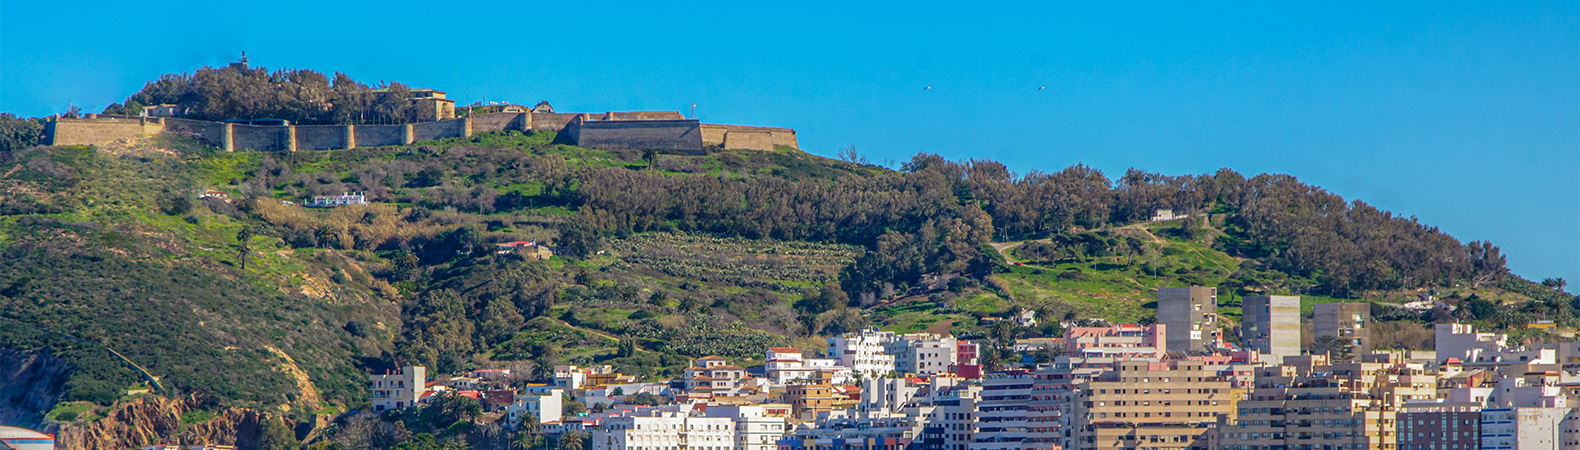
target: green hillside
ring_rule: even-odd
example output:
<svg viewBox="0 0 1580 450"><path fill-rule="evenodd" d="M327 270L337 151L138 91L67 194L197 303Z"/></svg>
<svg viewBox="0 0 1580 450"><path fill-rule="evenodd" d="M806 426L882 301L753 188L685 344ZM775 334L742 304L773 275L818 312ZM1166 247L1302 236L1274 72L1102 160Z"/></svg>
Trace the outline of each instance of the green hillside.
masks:
<svg viewBox="0 0 1580 450"><path fill-rule="evenodd" d="M193 395L212 404L284 409L297 416L366 406L361 374L401 364L423 364L440 373L499 366L537 373L554 364L607 364L644 377L672 376L692 358L719 353L749 365L770 345L822 349L822 337L871 325L897 331L933 330L974 339L1008 339L1058 334L1054 319L1150 320L1158 287L1200 285L1220 287L1223 315L1235 320L1240 295L1297 293L1309 303L1356 300L1397 305L1434 288L1465 311L1457 318L1508 330L1540 316L1574 327L1572 296L1507 274L1495 246L1467 244L1357 203L1346 222L1311 213L1344 201L1283 176L1244 178L1230 171L1190 178L1130 173L1115 182L1083 166L1017 178L990 162L957 163L921 154L898 170L824 158L787 148L766 152L717 150L698 156L590 149L554 144L554 134L511 131L400 146L286 153L226 153L180 136L166 135L97 147L35 147L0 154L0 316L105 344L143 366L175 395ZM73 408L111 404L140 382L135 372L90 346L3 321L0 348L51 348L78 367L64 388ZM300 208L312 195L365 192L372 204L328 209ZM1017 309L1038 310L1045 326L1007 331L983 324ZM1429 254L1467 255L1463 264L1430 266L1408 252L1366 252L1380 242ZM495 242L551 243L557 254L545 261L523 252L497 252ZM1198 212L1193 220L1152 223L1143 212L1162 207ZM1423 322L1444 318L1394 315L1384 319L1424 330ZM1358 223L1378 231L1365 236L1348 231ZM1317 254L1306 250L1324 245L1348 250ZM229 200L197 197L208 190L223 192Z"/></svg>

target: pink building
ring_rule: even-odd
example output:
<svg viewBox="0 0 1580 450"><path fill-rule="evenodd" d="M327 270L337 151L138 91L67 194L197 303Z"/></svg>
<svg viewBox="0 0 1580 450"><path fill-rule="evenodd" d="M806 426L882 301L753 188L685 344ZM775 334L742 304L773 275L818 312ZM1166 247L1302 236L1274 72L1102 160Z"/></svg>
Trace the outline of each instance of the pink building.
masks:
<svg viewBox="0 0 1580 450"><path fill-rule="evenodd" d="M1166 343L1166 329L1164 324L1155 324L1144 327L1133 324L1123 324L1111 327L1078 327L1067 330L1063 340L1065 355L1118 357L1119 358L1158 358L1167 352Z"/></svg>

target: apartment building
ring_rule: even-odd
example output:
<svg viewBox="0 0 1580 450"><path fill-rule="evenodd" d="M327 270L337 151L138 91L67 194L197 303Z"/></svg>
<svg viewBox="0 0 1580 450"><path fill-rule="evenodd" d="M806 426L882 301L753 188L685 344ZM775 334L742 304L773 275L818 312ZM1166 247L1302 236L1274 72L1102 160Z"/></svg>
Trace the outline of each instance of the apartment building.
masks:
<svg viewBox="0 0 1580 450"><path fill-rule="evenodd" d="M1241 335L1246 347L1257 351L1266 359L1276 364L1280 364L1285 356L1301 355L1301 329L1300 298L1296 296L1247 296L1242 299L1242 310Z"/></svg>
<svg viewBox="0 0 1580 450"><path fill-rule="evenodd" d="M711 406L704 413L706 417L715 417L728 418L734 422L735 432L735 450L777 450L778 443L787 433L785 417L770 414L773 408L760 405L733 405L731 406Z"/></svg>
<svg viewBox="0 0 1580 450"><path fill-rule="evenodd" d="M1396 363L1350 363L1323 365L1320 358L1306 356L1294 359L1299 365L1270 366L1259 371L1255 381L1256 387L1237 406L1237 417L1220 427L1220 442L1224 449L1235 450L1263 449L1270 446L1283 448L1390 449L1397 445L1397 412L1402 405L1412 401L1431 401L1436 395L1436 375L1428 374L1420 364Z"/></svg>
<svg viewBox="0 0 1580 450"><path fill-rule="evenodd" d="M1507 336L1503 334L1489 333L1477 333L1473 324L1449 323L1435 325L1434 333L1436 356L1440 362L1455 358L1462 362L1479 362L1501 353L1508 348L1506 344Z"/></svg>
<svg viewBox="0 0 1580 450"><path fill-rule="evenodd" d="M1158 322L1166 326L1166 349L1174 351L1201 353L1208 346L1221 340L1221 333L1218 329L1216 289L1208 287L1188 287L1186 288L1159 288L1158 293Z"/></svg>
<svg viewBox="0 0 1580 450"><path fill-rule="evenodd" d="M857 333L849 333L836 337L826 338L829 346L828 356L839 359L839 365L850 368L855 373L865 378L881 377L896 369L895 356L887 352L886 345L898 341L898 336L891 332L880 331L874 328L870 328Z"/></svg>
<svg viewBox="0 0 1580 450"><path fill-rule="evenodd" d="M1494 408L1481 410L1480 435L1480 448L1486 450L1503 450L1560 449L1565 416L1570 413L1570 408L1549 408L1527 407L1525 408Z"/></svg>
<svg viewBox="0 0 1580 450"><path fill-rule="evenodd" d="M1079 393L1073 398L1074 432L1074 449L1138 448L1158 448L1208 450L1212 432L1221 415L1232 416L1235 406L1229 394L1230 384L1203 367L1202 362L1177 360L1164 363L1133 361L1116 362L1113 369L1087 381L1078 382Z"/></svg>
<svg viewBox="0 0 1580 450"><path fill-rule="evenodd" d="M1131 359L1140 358L1161 358L1168 350L1166 338L1167 334L1167 324L1154 324L1145 327L1133 324L1122 324L1110 327L1072 327L1066 330L1063 340L1063 355L1090 357L1114 357Z"/></svg>
<svg viewBox="0 0 1580 450"><path fill-rule="evenodd" d="M1471 450L1480 448L1480 426L1482 405L1471 402L1458 403L1440 402L1410 402L1400 406L1397 415L1397 442L1399 450Z"/></svg>
<svg viewBox="0 0 1580 450"><path fill-rule="evenodd" d="M1028 370L1011 370L987 373L981 381L981 390L976 401L975 424L975 434L972 441L968 446L968 450L1020 450L1026 435L1028 423L1027 409L1030 401L1035 377Z"/></svg>
<svg viewBox="0 0 1580 450"><path fill-rule="evenodd" d="M923 333L901 335L898 340L885 344L885 352L895 357L895 370L905 373L930 375L949 372L950 368L958 363L958 342L953 336L941 336Z"/></svg>
<svg viewBox="0 0 1580 450"><path fill-rule="evenodd" d="M727 417L694 417L685 412L649 410L626 415L610 417L602 421L601 425L592 430L591 450L731 450L736 442L734 421Z"/></svg>
<svg viewBox="0 0 1580 450"><path fill-rule="evenodd" d="M1371 348L1370 323L1370 303L1325 303L1314 305L1313 336L1319 339L1324 336L1338 337L1343 343L1353 346L1353 353L1357 355L1369 353Z"/></svg>
<svg viewBox="0 0 1580 450"><path fill-rule="evenodd" d="M834 411L834 403L833 386L826 383L816 384L796 384L787 386L783 400L791 405L791 414L794 419L804 421L816 420L821 413Z"/></svg>
<svg viewBox="0 0 1580 450"><path fill-rule="evenodd" d="M407 366L394 371L389 371L381 375L369 375L369 381L370 399L373 404L374 411L380 411L403 408L413 406L421 399L426 390L426 368L422 366Z"/></svg>

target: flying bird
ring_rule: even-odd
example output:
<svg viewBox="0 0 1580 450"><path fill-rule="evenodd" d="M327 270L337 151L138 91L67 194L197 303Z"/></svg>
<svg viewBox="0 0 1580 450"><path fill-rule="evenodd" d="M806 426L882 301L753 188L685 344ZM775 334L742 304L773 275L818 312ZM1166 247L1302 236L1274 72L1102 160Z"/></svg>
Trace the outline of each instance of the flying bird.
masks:
<svg viewBox="0 0 1580 450"><path fill-rule="evenodd" d="M1042 86L1038 88L1038 91L1043 90L1046 88L1046 85L1042 85Z"/></svg>
<svg viewBox="0 0 1580 450"><path fill-rule="evenodd" d="M924 88L924 91L929 90L930 90L932 86L930 85L929 85Z"/></svg>

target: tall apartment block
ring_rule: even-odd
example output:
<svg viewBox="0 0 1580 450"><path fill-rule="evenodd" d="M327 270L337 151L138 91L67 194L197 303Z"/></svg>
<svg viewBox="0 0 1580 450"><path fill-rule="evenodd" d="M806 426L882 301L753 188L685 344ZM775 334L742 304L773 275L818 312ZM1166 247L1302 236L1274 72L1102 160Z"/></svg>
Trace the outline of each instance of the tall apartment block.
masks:
<svg viewBox="0 0 1580 450"><path fill-rule="evenodd" d="M1358 355L1364 354L1370 351L1371 340L1369 327L1370 323L1370 303L1327 303L1314 305L1314 337L1331 336L1337 337L1354 346L1353 354Z"/></svg>
<svg viewBox="0 0 1580 450"><path fill-rule="evenodd" d="M1243 317L1241 327L1241 335L1246 346L1261 353L1265 362L1282 363L1284 357L1301 355L1300 297L1296 296L1249 296L1242 299Z"/></svg>
<svg viewBox="0 0 1580 450"><path fill-rule="evenodd" d="M1115 368L1084 384L1073 402L1073 409L1075 450L1123 448L1190 449L1207 450L1220 416L1231 419L1235 416L1230 383L1197 361L1176 360L1165 363L1129 361L1115 363Z"/></svg>
<svg viewBox="0 0 1580 450"><path fill-rule="evenodd" d="M1187 288L1160 288L1158 292L1158 323L1166 324L1166 347L1171 351L1185 351L1199 353L1203 351L1206 343L1218 341L1219 335L1216 320L1217 308L1216 289L1207 287L1189 287Z"/></svg>

